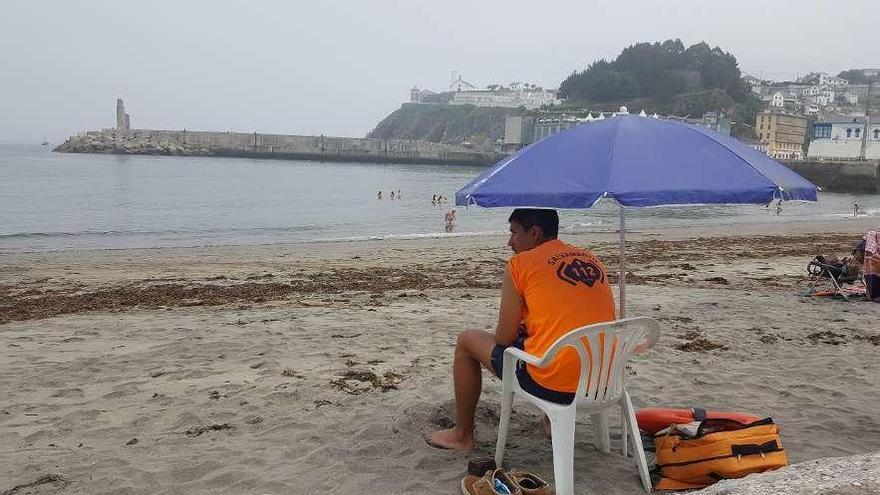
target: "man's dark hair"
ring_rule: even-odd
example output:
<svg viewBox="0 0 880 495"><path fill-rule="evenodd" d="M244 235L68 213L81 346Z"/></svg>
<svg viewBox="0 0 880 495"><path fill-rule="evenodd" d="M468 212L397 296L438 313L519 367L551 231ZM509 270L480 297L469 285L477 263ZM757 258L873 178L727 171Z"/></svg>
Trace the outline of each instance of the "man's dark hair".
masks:
<svg viewBox="0 0 880 495"><path fill-rule="evenodd" d="M545 238L550 239L555 239L558 234L559 219L556 210L548 209L519 208L514 210L508 218L508 222L515 222L527 230L536 225L540 227Z"/></svg>

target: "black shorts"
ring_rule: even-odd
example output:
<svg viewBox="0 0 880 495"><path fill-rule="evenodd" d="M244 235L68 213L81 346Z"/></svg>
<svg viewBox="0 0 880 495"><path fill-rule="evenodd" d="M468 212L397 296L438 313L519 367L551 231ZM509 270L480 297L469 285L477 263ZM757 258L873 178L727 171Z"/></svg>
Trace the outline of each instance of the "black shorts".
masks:
<svg viewBox="0 0 880 495"><path fill-rule="evenodd" d="M575 393L563 392L557 391L545 388L534 381L528 372L524 362L520 361L517 366L516 373L520 386L529 393L541 399L560 404L570 404L574 398ZM493 372L498 378L502 378L503 368L503 360L506 347L495 344L491 354L491 363ZM521 336L512 346L523 350L523 338Z"/></svg>

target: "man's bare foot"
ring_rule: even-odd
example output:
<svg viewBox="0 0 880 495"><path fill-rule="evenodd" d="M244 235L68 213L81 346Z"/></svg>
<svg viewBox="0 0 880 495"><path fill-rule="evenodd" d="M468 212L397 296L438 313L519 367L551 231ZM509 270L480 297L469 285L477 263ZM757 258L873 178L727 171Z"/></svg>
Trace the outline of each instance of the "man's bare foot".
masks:
<svg viewBox="0 0 880 495"><path fill-rule="evenodd" d="M456 427L430 433L424 435L425 441L430 445L437 448L464 451L469 451L474 449L475 444L473 431L466 432Z"/></svg>

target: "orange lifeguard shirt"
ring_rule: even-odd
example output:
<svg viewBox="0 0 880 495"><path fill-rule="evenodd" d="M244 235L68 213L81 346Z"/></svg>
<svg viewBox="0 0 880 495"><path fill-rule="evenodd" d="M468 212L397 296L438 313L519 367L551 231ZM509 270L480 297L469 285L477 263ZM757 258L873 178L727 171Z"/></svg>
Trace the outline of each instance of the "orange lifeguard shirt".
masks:
<svg viewBox="0 0 880 495"><path fill-rule="evenodd" d="M566 244L558 239L554 239L529 250L514 255L508 262L508 271L515 288L525 302L524 320L527 336L524 341L524 352L540 357L560 337L572 330L590 324L614 320L615 312L613 296L604 265L592 252ZM562 392L574 392L577 386L579 371L579 359L575 350L569 349L562 350L547 368L538 368L528 364L528 373L537 383L546 388Z"/></svg>

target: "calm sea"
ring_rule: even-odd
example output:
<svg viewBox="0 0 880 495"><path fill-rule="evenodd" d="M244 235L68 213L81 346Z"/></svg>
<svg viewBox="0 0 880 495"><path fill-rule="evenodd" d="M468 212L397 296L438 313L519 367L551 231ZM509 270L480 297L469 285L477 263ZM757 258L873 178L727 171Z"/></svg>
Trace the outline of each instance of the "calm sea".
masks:
<svg viewBox="0 0 880 495"><path fill-rule="evenodd" d="M431 195L443 195L453 201L455 191L480 172L480 168L436 165L369 164L218 158L94 155L53 153L43 146L0 146L0 252L12 252L174 246L247 245L270 243L329 242L344 240L490 234L505 232L508 210L457 209L458 220L451 234L444 231L443 213L452 206L432 206ZM822 193L818 204L786 203L780 216L762 206L712 206L636 209L627 213L629 228L772 222L806 221L851 216L853 199L859 200L865 214L880 218L880 196ZM617 223L617 208L609 204L590 210L562 212L562 230L583 231L614 228ZM390 199L390 192L400 190L402 198ZM376 199L381 189L383 200Z"/></svg>

